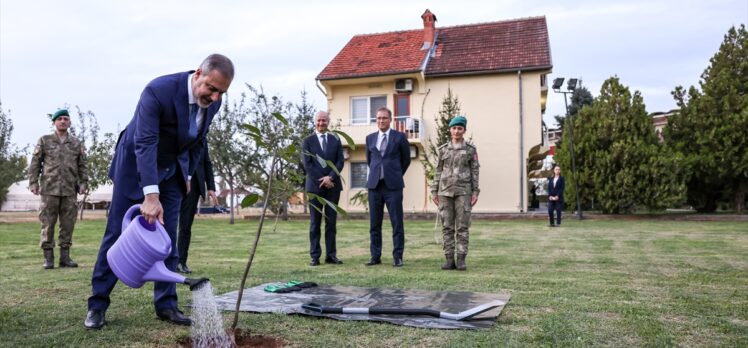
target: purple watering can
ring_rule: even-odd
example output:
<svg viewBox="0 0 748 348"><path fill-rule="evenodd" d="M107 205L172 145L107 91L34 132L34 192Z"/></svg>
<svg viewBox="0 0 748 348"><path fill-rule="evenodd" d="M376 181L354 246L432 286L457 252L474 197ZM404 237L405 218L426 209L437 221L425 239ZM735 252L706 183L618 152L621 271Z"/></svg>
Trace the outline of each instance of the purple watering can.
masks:
<svg viewBox="0 0 748 348"><path fill-rule="evenodd" d="M188 278L167 269L164 262L171 252L171 241L163 226L157 220L152 224L147 221L145 217L138 215L133 221L133 214L139 211L141 205L137 204L128 209L123 219L122 226L122 233L118 239L107 252L107 262L117 277L129 287L138 288L148 281L172 282L187 284L192 291L208 279L207 278L193 279Z"/></svg>

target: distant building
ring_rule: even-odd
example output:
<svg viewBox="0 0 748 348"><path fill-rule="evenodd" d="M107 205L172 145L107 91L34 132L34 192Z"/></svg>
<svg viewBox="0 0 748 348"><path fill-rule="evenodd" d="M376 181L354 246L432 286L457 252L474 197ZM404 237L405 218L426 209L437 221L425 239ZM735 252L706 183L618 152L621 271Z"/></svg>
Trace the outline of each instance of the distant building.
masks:
<svg viewBox="0 0 748 348"><path fill-rule="evenodd" d="M652 117L652 122L656 133L660 141L660 142L664 142L664 138L662 133L664 128L668 122L668 118L673 115L679 111L678 109L674 109L667 112L655 112L649 115Z"/></svg>
<svg viewBox="0 0 748 348"><path fill-rule="evenodd" d="M35 195L28 190L28 180L22 180L11 185L8 189L8 193L6 197L6 201L2 204L0 211L38 211L40 206L41 201L40 196ZM86 209L106 209L111 202L113 185L102 185L87 197ZM83 195L78 195L78 201L83 200Z"/></svg>

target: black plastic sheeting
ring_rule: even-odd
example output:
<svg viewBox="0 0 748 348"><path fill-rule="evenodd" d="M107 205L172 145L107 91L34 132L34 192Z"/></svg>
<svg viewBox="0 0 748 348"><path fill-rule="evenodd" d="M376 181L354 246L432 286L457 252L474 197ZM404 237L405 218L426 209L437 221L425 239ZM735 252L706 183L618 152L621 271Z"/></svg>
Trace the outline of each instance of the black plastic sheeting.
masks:
<svg viewBox="0 0 748 348"><path fill-rule="evenodd" d="M282 294L263 291L267 283L244 290L240 311L268 313L297 314L331 318L341 320L356 320L379 321L395 324L423 328L454 329L486 329L492 326L505 306L500 306L469 319L460 321L426 316L400 315L336 314L321 314L303 309L300 305L311 302L330 307L355 307L426 308L451 313L458 313L492 301L499 300L507 303L512 296L508 294L495 294L460 291L440 292L435 291L371 288L321 285L299 291ZM214 297L220 310L235 311L238 290Z"/></svg>

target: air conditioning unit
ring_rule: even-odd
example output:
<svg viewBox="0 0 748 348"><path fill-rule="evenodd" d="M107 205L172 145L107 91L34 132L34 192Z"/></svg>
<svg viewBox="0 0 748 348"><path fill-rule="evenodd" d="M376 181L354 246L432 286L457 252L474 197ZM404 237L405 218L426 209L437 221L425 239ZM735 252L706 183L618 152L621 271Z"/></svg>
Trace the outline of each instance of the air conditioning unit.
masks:
<svg viewBox="0 0 748 348"><path fill-rule="evenodd" d="M395 81L395 90L399 92L409 92L413 90L413 80L411 79L399 79Z"/></svg>

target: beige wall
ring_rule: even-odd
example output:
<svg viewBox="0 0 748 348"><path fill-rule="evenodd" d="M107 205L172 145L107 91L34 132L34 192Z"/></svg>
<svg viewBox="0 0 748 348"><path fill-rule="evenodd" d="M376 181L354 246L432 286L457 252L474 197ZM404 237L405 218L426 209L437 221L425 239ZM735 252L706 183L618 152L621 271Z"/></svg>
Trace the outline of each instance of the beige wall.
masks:
<svg viewBox="0 0 748 348"><path fill-rule="evenodd" d="M427 79L424 84L416 80L411 99L411 115L421 118L427 135L433 135L435 128L434 120L449 87L459 100L462 112L468 119L466 137L471 139L477 147L481 166L481 193L478 204L474 208L474 212L511 212L526 211L527 201L527 181L525 165L527 154L531 147L541 143L541 99L540 72L522 73L523 150L520 155L520 124L519 76L515 73L482 76L450 77ZM328 94L328 106L332 114L333 124L342 121L340 129L352 136L357 144L363 145L367 134L376 131L376 126L350 126L350 97L357 96L388 95L388 108L393 108L394 78L390 76L380 82L369 80L362 84L327 86ZM436 207L429 201L423 168L418 158L413 160L405 176L406 185L403 206L405 211L435 211ZM355 151L349 151L349 156L342 174L346 181L340 203L343 208L350 211L364 211L362 206L348 206L348 200L358 189L350 190L350 161L365 161L363 146L359 146ZM419 149L419 156L423 155L427 142L424 138L422 143L418 140L411 140Z"/></svg>

